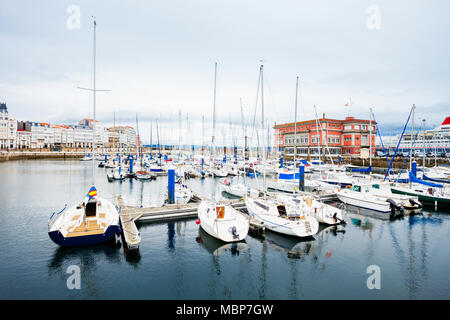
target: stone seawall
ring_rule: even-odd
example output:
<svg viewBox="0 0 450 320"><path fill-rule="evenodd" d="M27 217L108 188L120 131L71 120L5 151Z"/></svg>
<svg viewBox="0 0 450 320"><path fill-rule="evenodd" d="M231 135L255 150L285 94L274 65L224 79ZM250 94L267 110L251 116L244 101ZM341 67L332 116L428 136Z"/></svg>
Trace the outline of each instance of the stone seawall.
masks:
<svg viewBox="0 0 450 320"><path fill-rule="evenodd" d="M0 162L8 161L13 160L38 159L62 159L81 158L84 156L84 152L27 152L7 152L5 153L0 153Z"/></svg>

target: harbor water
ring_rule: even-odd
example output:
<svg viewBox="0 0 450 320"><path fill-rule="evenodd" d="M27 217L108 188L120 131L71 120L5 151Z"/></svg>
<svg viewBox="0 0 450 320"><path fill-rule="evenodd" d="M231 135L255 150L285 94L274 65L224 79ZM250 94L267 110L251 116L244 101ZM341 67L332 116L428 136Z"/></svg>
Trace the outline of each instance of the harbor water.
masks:
<svg viewBox="0 0 450 320"><path fill-rule="evenodd" d="M424 214L393 221L381 220L356 213L345 214L346 225L324 228L311 239L306 240L278 235L267 231L264 239L249 235L244 242L233 245L220 242L201 231L193 219L154 223L137 223L142 239L139 256L127 257L118 237L116 243L80 248L60 248L48 238L47 222L52 212L61 210L66 204L71 205L81 201L92 183L91 163L74 160L22 160L0 163L0 259L0 299L450 299L450 251L448 247L450 236L450 214L424 210ZM107 182L105 169L96 168L96 186L99 196L112 200L119 194L123 195L129 205L142 206L161 205L167 184L167 177L159 177L153 181L126 180L112 183ZM188 179L187 184L195 191L211 198L221 199L218 178ZM69 267L74 265L80 267L81 289L69 289L67 283L70 276ZM368 279L372 274L370 266L380 267L380 289L368 289ZM249 184L255 185L263 181L252 179Z"/></svg>

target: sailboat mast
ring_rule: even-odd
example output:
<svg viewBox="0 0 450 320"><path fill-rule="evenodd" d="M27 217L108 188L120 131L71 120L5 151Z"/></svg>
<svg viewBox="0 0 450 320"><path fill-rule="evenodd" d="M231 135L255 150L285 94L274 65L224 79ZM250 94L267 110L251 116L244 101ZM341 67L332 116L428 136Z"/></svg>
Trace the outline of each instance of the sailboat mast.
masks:
<svg viewBox="0 0 450 320"><path fill-rule="evenodd" d="M369 166L371 169L372 163L372 108L368 109L370 110L369 133Z"/></svg>
<svg viewBox="0 0 450 320"><path fill-rule="evenodd" d="M297 75L296 82L296 88L295 103L295 107L294 126L294 169L295 167L297 150L297 110L298 92L298 84L299 78Z"/></svg>
<svg viewBox="0 0 450 320"><path fill-rule="evenodd" d="M92 185L96 184L95 183L95 152L96 140L95 142L96 135L95 131L96 127L96 22L94 19L94 24L93 45L93 133L92 150L93 148L92 157L93 157L92 162Z"/></svg>
<svg viewBox="0 0 450 320"><path fill-rule="evenodd" d="M215 62L214 84L214 90L213 109L213 126L212 145L212 165L214 165L215 147L215 135L216 121L215 117L216 109L216 88L217 70L217 62Z"/></svg>
<svg viewBox="0 0 450 320"><path fill-rule="evenodd" d="M262 131L262 148L263 168L263 190L265 193L266 187L266 173L265 166L266 168L265 159L265 148L264 129L264 104L263 85L263 66L262 64L260 68L261 78L261 101L262 117L261 121Z"/></svg>

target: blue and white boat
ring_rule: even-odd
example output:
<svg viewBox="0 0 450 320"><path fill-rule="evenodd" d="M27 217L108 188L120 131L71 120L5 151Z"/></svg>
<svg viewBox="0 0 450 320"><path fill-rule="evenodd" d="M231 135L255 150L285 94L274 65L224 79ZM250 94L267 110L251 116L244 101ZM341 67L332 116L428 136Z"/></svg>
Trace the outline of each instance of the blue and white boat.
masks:
<svg viewBox="0 0 450 320"><path fill-rule="evenodd" d="M110 201L97 197L95 187L92 187L89 192L81 203L68 208L66 207L61 211L57 213L53 213L48 222L48 233L50 238L57 244L64 247L72 247L97 244L106 242L110 240L121 233L119 222L119 214L117 209ZM89 195L95 192L95 195Z"/></svg>

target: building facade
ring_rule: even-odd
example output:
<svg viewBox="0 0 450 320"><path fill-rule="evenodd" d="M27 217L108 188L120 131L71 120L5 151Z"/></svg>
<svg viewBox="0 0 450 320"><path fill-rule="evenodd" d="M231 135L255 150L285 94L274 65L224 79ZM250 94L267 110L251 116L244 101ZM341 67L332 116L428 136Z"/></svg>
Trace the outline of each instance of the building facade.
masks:
<svg viewBox="0 0 450 320"><path fill-rule="evenodd" d="M293 156L295 151L294 148L297 147L296 154L300 156L317 156L326 154L337 155L350 155L355 156L360 155L362 149L369 149L370 144L372 147L371 153L375 154L375 145L376 125L373 121L360 119L356 119L353 117L347 117L343 120L326 118L324 114L321 119L304 121L295 123L275 124L274 128L275 148L282 152L287 156Z"/></svg>
<svg viewBox="0 0 450 320"><path fill-rule="evenodd" d="M16 141L17 123L16 119L10 118L7 108L6 103L0 103L0 150L7 150L16 148Z"/></svg>

